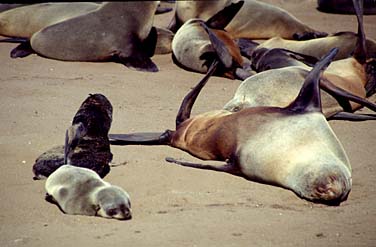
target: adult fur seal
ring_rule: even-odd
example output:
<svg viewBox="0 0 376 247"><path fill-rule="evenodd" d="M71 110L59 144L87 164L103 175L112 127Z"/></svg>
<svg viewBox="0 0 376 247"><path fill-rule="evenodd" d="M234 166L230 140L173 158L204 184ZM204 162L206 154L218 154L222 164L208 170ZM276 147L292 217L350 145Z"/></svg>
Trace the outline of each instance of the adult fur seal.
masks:
<svg viewBox="0 0 376 247"><path fill-rule="evenodd" d="M46 194L46 200L57 205L65 214L78 215L99 216L107 218L112 218L122 220L131 219L132 215L131 210L131 203L128 193L120 187L112 185L104 181L93 171L89 169L67 165L63 165L50 175L45 184Z"/></svg>
<svg viewBox="0 0 376 247"><path fill-rule="evenodd" d="M244 5L237 15L225 29L235 38L265 39L277 36L283 37L287 39L304 39L315 38L328 35L326 33L320 32L313 29L303 23L286 11L280 8L267 3L261 2L254 0L245 0ZM194 18L198 18L206 21L216 13L232 3L238 2L238 0L220 0L216 1L176 1L176 10L175 15L169 26L170 29L175 32L186 22L190 19Z"/></svg>
<svg viewBox="0 0 376 247"><path fill-rule="evenodd" d="M225 109L232 111L236 111L248 106L277 106L281 107L286 106L294 99L311 67L307 66L315 63L316 58L279 48L267 49L263 47L257 47L251 54L250 58L253 67L256 71L261 72L249 78L242 83L237 90L233 99L225 105ZM358 34L357 45L353 47L354 53L350 58L343 59L332 62L320 79L322 88L328 93L322 93L323 113L330 119L336 118L337 114L341 115L343 111L349 112L353 112L365 104L373 110L376 110L375 105L365 100L366 97L370 97L376 92L376 77L375 68L376 64L374 59L366 59L365 33L363 29L361 7L358 1L353 2L356 6L358 21ZM374 117L357 116L353 115L355 117L347 120L361 120L374 119ZM343 97L351 96L355 101L351 103L343 101ZM333 89L336 91L336 95L327 90Z"/></svg>
<svg viewBox="0 0 376 247"><path fill-rule="evenodd" d="M23 43L11 52L11 57L24 57L34 52L45 57L59 60L72 61L116 61L121 63L128 67L143 71L156 72L159 68L149 59L154 55L157 39L157 32L154 26L152 28L154 16L158 3L154 1L144 2L108 2L104 3L97 9L86 14L75 17L46 27L32 35L29 43Z"/></svg>
<svg viewBox="0 0 376 247"><path fill-rule="evenodd" d="M215 75L222 76L232 79L237 78L244 79L252 74L249 64L245 63L244 58L240 55L240 50L229 33L222 29L234 18L242 7L244 2L239 2L228 6L221 10L205 22L199 19L191 19L185 23L176 33L172 41L173 61L179 66L187 70L203 73L206 73L210 65L217 58L225 53L220 49L226 49L230 55L224 62L219 65L215 72Z"/></svg>
<svg viewBox="0 0 376 247"><path fill-rule="evenodd" d="M110 169L109 163L112 161L112 155L108 138L108 134L112 120L112 105L104 95L100 94L92 94L83 102L74 117L71 126L67 129L66 134L65 145L61 146L55 147L45 152L37 158L33 167L34 179L41 179L47 177L62 165L67 164L91 169L97 173L103 178L109 173Z"/></svg>
<svg viewBox="0 0 376 247"><path fill-rule="evenodd" d="M0 35L4 36L24 38L31 38L32 35L43 28L51 25L80 15L85 14L98 8L100 4L85 2L72 2L70 3L42 3L29 5L20 7L0 13Z"/></svg>
<svg viewBox="0 0 376 247"><path fill-rule="evenodd" d="M329 204L337 204L346 199L352 185L351 168L348 158L343 148L321 112L319 81L320 75L333 58L338 50L335 49L315 65L307 77L297 97L286 108L272 107L252 107L234 113L224 110L213 111L190 117L191 109L197 96L216 66L214 62L207 75L199 83L184 99L176 119L176 130L168 130L162 133L109 134L112 145L130 145L134 144L155 145L168 145L185 151L203 160L210 160L227 161L224 165L197 164L177 161L169 157L168 161L191 167L225 172L251 180L280 186L291 190L304 199Z"/></svg>

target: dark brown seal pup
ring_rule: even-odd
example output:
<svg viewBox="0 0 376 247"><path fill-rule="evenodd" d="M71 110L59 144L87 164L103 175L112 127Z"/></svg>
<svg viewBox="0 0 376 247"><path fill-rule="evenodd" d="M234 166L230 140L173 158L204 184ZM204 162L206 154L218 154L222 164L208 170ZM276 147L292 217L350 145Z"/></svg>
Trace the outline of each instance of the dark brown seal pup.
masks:
<svg viewBox="0 0 376 247"><path fill-rule="evenodd" d="M162 133L109 134L112 145L130 145L134 144L155 145L166 145L183 150L200 159L207 160L227 161L224 165L197 164L182 162L169 158L168 161L175 162L181 165L202 169L206 169L224 172L243 177L250 180L280 186L291 190L304 199L329 204L337 204L346 199L352 184L350 163L344 150L321 111L321 106L319 84L320 75L333 58L338 50L335 49L315 65L308 75L297 97L286 108L272 107L252 107L234 113L224 110L213 111L190 117L191 109L197 96L215 67L215 62L204 78L184 99L176 119L176 130L168 130Z"/></svg>
<svg viewBox="0 0 376 247"><path fill-rule="evenodd" d="M97 173L103 178L109 173L110 169L109 163L111 162L112 158L109 141L107 136L112 122L112 105L104 95L100 94L92 94L84 101L75 115L72 122L72 126L67 129L65 142L65 146L59 146L47 151L37 158L36 162L33 166L34 179L41 179L47 177L58 168L62 165L67 164L91 169Z"/></svg>

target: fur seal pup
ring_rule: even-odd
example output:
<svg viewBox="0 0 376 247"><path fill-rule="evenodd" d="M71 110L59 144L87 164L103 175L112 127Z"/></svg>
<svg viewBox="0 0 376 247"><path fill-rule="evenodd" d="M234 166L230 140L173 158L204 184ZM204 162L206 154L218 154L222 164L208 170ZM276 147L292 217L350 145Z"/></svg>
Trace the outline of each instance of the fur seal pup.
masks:
<svg viewBox="0 0 376 247"><path fill-rule="evenodd" d="M199 19L191 19L185 23L176 33L172 41L173 60L179 67L191 71L206 73L211 63L223 54L222 49L227 49L230 56L225 63L220 63L214 74L232 79L238 78L243 79L249 77L252 73L248 63L246 63L240 53L240 50L229 33L222 29L232 20L242 6L244 2L241 1L237 3L229 5L205 22Z"/></svg>
<svg viewBox="0 0 376 247"><path fill-rule="evenodd" d="M184 166L225 172L242 177L250 180L280 186L291 190L301 197L311 201L336 205L347 198L352 186L351 167L347 156L342 146L321 111L321 106L319 84L320 75L332 60L338 50L334 49L325 57L317 63L308 75L297 97L286 107L255 107L244 109L235 113L224 110L217 110L190 117L191 110L196 98L212 73L217 61L213 63L207 74L183 100L176 119L176 130L168 130L162 133L109 134L112 145L166 145L183 150L200 159L207 160L227 161L222 165L198 164L177 161L171 158L166 159Z"/></svg>
<svg viewBox="0 0 376 247"><path fill-rule="evenodd" d="M249 78L242 83L237 90L233 99L225 105L224 109L231 111L237 111L245 107L254 106L277 106L281 107L286 106L294 99L311 67L310 66L315 63L316 58L305 55L278 48L268 49L261 47L257 47L251 54L252 67L259 73ZM375 70L376 63L374 59L366 60L365 36L362 23L361 6L355 1L359 27L357 45L352 57L332 62L323 74L320 80L320 85L326 92L322 94L323 111L326 117L333 119L338 114L344 111L351 112L355 111L365 104L371 109L375 111L375 104L366 101L365 98L373 95L376 90ZM351 96L356 101L344 103L342 97ZM336 95L331 94L331 89L336 90ZM354 118L348 120L358 120L354 114ZM368 119L374 119L370 115ZM362 116L361 120L366 120Z"/></svg>
<svg viewBox="0 0 376 247"><path fill-rule="evenodd" d="M109 163L113 160L109 142L108 135L112 120L112 105L104 95L100 94L91 94L81 105L74 117L71 125L66 132L65 145L61 146L55 147L47 151L37 158L33 167L34 179L42 179L47 177L62 165L67 164L88 168L98 173L100 177L104 177L109 173L110 169Z"/></svg>
<svg viewBox="0 0 376 247"><path fill-rule="evenodd" d="M157 38L157 32L153 24L154 14L159 3L154 1L144 2L132 1L134 2L108 2L104 3L97 9L86 14L75 17L46 27L33 34L29 43L22 43L10 53L13 58L26 56L34 52L41 56L54 59L68 61L114 61L119 62L128 67L143 71L155 72L159 70L150 58L154 55Z"/></svg>
<svg viewBox="0 0 376 247"><path fill-rule="evenodd" d="M97 173L89 169L85 168L68 165L63 165L50 175L46 181L45 186L46 192L46 200L57 205L65 214L77 215L100 216L106 218L112 218L120 220L124 220L131 219L132 215L131 210L131 203L128 193L120 187L109 184L100 178Z"/></svg>
<svg viewBox="0 0 376 247"><path fill-rule="evenodd" d="M305 39L321 37L327 35L326 33L317 31L304 24L292 15L283 9L270 4L254 0L245 0L244 5L237 15L225 29L235 38L265 39L277 36L283 37L287 39ZM176 32L184 23L193 18L198 18L206 21L216 13L232 3L238 2L238 0L220 0L216 1L176 1L176 12L169 26L170 30Z"/></svg>

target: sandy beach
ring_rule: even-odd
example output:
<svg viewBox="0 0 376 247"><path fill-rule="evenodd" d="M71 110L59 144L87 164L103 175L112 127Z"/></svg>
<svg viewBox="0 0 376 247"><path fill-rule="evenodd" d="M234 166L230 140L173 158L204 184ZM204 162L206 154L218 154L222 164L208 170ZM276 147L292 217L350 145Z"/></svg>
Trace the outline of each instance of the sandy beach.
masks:
<svg viewBox="0 0 376 247"><path fill-rule="evenodd" d="M0 156L0 246L52 246L136 246L190 247L227 246L376 246L376 137L376 122L356 122L334 121L330 124L346 150L353 169L353 188L347 200L337 207L316 204L300 199L292 192L278 187L261 184L223 173L185 168L165 162L165 156L198 161L186 153L169 147L128 146L124 147L112 146L113 159L111 172L104 180L122 187L130 193L132 203L133 219L128 221L111 220L97 217L65 215L55 206L45 201L45 180L33 181L32 165L39 155L50 148L64 143L65 132L80 105L90 93L102 93L111 101L114 110L111 133L120 133L150 131L161 131L174 128L176 113L183 97L202 78L202 74L185 71L172 63L171 54L155 55L152 59L161 70L156 73L137 72L117 63L66 62L48 59L33 55L20 59L10 59L9 52L16 44L0 43L0 104ZM323 13L316 10L316 0L269 0L267 1L287 10L305 23L316 29L330 33L341 31L357 31L356 16ZM222 108L225 103L232 98L241 81L212 77L198 98L193 110L194 114ZM376 15L363 17L367 36L376 40ZM166 27L174 13L170 12L156 17L155 25Z"/></svg>

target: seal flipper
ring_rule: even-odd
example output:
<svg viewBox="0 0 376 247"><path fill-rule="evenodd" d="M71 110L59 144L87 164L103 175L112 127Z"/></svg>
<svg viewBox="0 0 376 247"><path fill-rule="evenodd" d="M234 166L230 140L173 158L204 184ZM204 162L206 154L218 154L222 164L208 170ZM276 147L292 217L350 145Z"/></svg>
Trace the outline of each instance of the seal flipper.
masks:
<svg viewBox="0 0 376 247"><path fill-rule="evenodd" d="M9 37L11 38L0 39L0 42L9 43L19 43L28 42L29 40L28 38L14 37Z"/></svg>
<svg viewBox="0 0 376 247"><path fill-rule="evenodd" d="M212 64L209 68L207 74L200 81L184 98L179 109L176 119L176 128L178 128L180 124L189 118L190 118L191 111L194 103L201 90L205 85L210 77L215 71L219 63L218 60L214 60Z"/></svg>
<svg viewBox="0 0 376 247"><path fill-rule="evenodd" d="M327 55L326 55L318 62L316 64L306 77L303 85L298 95L294 101L288 106L284 109L298 113L311 112L322 112L321 100L320 91L320 78L322 73L329 65L339 50L338 48L331 49Z"/></svg>
<svg viewBox="0 0 376 247"><path fill-rule="evenodd" d="M245 1L240 1L236 3L232 3L221 10L214 15L205 22L206 25L211 28L217 29L224 30L225 28L231 21L239 11L243 5Z"/></svg>
<svg viewBox="0 0 376 247"><path fill-rule="evenodd" d="M109 139L111 145L169 145L171 137L171 131L169 130L165 130L167 131L161 133L157 132L134 133L128 134L110 134L108 135Z"/></svg>
<svg viewBox="0 0 376 247"><path fill-rule="evenodd" d="M140 39L132 34L130 42L133 44L131 56L125 56L121 54L117 54L118 61L128 67L141 71L153 72L157 72L158 68L150 58L154 55L157 39L157 31L155 27L152 27L150 32L148 36L144 41L140 41ZM115 58L116 61L116 57Z"/></svg>
<svg viewBox="0 0 376 247"><path fill-rule="evenodd" d="M376 114L360 114L345 112L339 112L334 115L328 118L327 120L338 120L355 121L361 121L376 120Z"/></svg>
<svg viewBox="0 0 376 247"><path fill-rule="evenodd" d="M18 58L18 57L22 58L35 53L31 46L30 41L24 41L26 42L22 42L10 52L10 57L13 58Z"/></svg>
<svg viewBox="0 0 376 247"><path fill-rule="evenodd" d="M68 164L69 160L68 159L69 154L77 145L82 137L86 135L87 131L83 123L79 122L78 124L75 124L69 127L66 131L65 141L64 152L64 164Z"/></svg>

